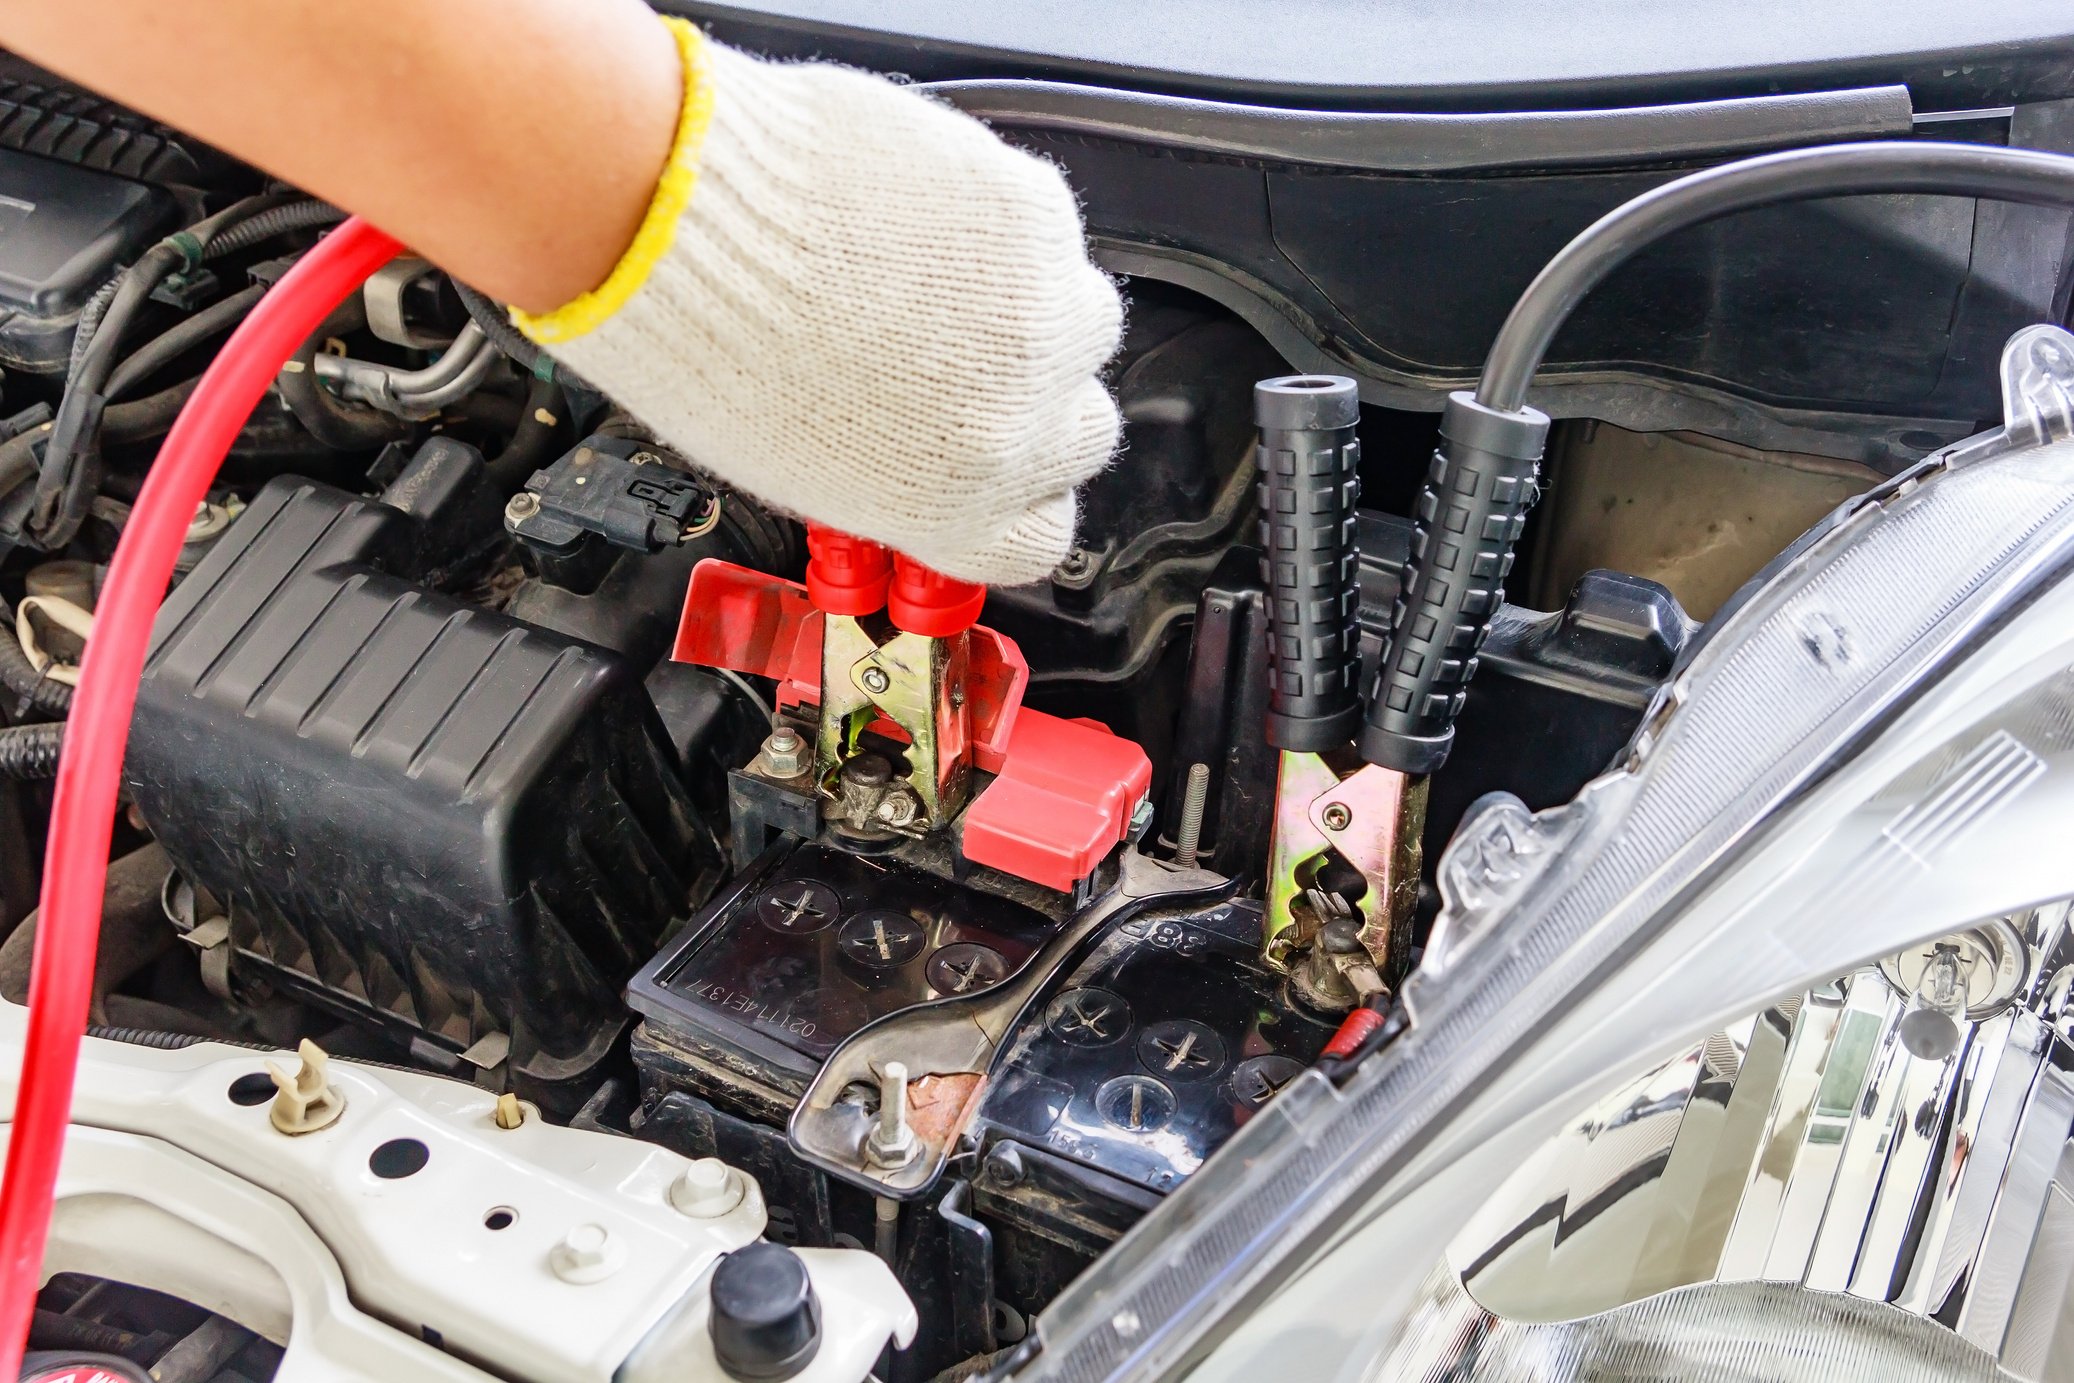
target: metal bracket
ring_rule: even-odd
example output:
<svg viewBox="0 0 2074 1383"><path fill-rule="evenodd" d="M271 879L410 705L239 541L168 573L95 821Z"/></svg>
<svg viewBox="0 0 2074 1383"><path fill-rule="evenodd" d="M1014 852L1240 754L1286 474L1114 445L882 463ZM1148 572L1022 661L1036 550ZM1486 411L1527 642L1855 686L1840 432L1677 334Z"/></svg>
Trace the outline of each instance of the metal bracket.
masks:
<svg viewBox="0 0 2074 1383"><path fill-rule="evenodd" d="M862 1028L831 1054L809 1086L788 1124L789 1142L803 1159L878 1196L907 1201L925 1194L937 1179L977 1105L995 1055L1031 1002L1106 927L1146 903L1215 893L1230 888L1229 880L1208 871L1182 868L1125 850L1117 886L1069 921L1014 975L981 993L940 999L889 1014ZM878 1087L889 1063L903 1065L919 1089L947 1093L948 1118L914 1120L918 1154L899 1167L876 1167L867 1155L866 1141L874 1122L868 1107L854 1097L853 1087Z"/></svg>
<svg viewBox="0 0 2074 1383"><path fill-rule="evenodd" d="M182 940L197 950L200 975L205 988L214 997L227 1001L233 998L230 974L230 965L234 949L231 944L231 923L227 916L218 915L205 920L180 936Z"/></svg>

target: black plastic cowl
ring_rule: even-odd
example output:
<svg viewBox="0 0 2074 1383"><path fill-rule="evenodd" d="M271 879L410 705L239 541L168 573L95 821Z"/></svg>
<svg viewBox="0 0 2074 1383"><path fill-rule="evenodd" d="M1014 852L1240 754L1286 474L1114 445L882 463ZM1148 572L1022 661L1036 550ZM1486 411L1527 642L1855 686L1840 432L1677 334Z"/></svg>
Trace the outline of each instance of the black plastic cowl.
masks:
<svg viewBox="0 0 2074 1383"><path fill-rule="evenodd" d="M711 1278L709 1327L717 1360L729 1377L761 1383L792 1378L812 1363L821 1342L820 1306L802 1258L788 1247L770 1242L756 1242L721 1257Z"/></svg>

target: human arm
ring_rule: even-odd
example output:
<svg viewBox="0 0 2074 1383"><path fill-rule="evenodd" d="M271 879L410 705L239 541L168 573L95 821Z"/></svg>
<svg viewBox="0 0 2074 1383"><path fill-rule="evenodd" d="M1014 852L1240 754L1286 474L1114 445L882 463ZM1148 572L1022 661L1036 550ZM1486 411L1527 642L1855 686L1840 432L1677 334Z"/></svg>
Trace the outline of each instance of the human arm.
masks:
<svg viewBox="0 0 2074 1383"><path fill-rule="evenodd" d="M683 21L660 21L637 0L221 0L185 12L156 0L80 0L67 6L0 4L0 41L370 219L461 279L522 309L518 324L692 460L783 510L887 543L961 579L1008 583L1041 577L1071 548L1077 486L1107 461L1119 420L1097 373L1117 344L1122 311L1114 287L1087 259L1076 202L1060 174L949 107L865 73L822 65L765 63L713 43Z"/></svg>

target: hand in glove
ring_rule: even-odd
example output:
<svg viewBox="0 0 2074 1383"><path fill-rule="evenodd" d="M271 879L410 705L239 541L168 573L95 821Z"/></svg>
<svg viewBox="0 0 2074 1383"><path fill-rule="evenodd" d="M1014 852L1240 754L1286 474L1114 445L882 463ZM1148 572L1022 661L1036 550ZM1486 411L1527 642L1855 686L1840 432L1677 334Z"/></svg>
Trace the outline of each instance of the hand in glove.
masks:
<svg viewBox="0 0 2074 1383"><path fill-rule="evenodd" d="M975 119L876 77L839 66L765 63L706 40L688 22L669 20L683 56L687 94L669 164L635 242L603 286L546 315L514 314L520 328L699 465L788 512L884 542L955 578L1003 584L1041 579L1072 547L1076 487L1103 465L1117 442L1118 414L1096 373L1118 344L1121 305L1110 281L1088 261L1073 195L1052 165L1005 145Z"/></svg>
<svg viewBox="0 0 2074 1383"><path fill-rule="evenodd" d="M1039 579L1070 550L1076 487L1103 465L1115 443L1118 419L1095 374L1117 345L1120 310L1114 288L1087 260L1075 204L1059 173L941 103L852 69L765 63L725 48L632 0L225 0L178 8L156 0L79 0L65 5L17 5L0 14L0 42L374 221L465 282L520 307L520 326L696 463L784 510L887 543L955 577L1001 583Z"/></svg>

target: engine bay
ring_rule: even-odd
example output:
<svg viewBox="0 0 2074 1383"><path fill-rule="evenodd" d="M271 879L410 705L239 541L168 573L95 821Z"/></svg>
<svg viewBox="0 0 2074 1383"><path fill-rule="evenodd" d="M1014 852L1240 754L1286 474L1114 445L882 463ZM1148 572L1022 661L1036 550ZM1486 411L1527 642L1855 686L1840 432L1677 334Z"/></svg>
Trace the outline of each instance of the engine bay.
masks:
<svg viewBox="0 0 2074 1383"><path fill-rule="evenodd" d="M1558 810L1643 751L1696 651L1818 520L1999 418L1985 342L2066 313L2073 216L2032 206L2014 229L1966 198L1911 193L1792 208L1646 262L1562 341L1552 391L1496 409L1462 385L1524 279L1598 212L1728 149L1555 160L1544 176L1340 167L1238 145L1186 155L1085 94L1031 102L953 72L944 93L1066 164L1130 302L1125 348L1107 372L1126 424L1122 456L1082 494L1079 546L1045 583L992 590L950 580L873 543L791 519L718 482L513 331L500 306L408 255L379 270L286 362L195 518L154 633L127 748L81 1099L113 1121L99 1174L186 1186L155 1140L199 1146L342 1241L366 1376L955 1380L1008 1374L1034 1356L1038 1318L1307 1072L1339 1080L1410 1028L1406 986L1452 938L1435 923L1467 895L1438 866L1484 848L1497 815ZM223 338L342 214L19 63L0 78L1 666L9 723L0 730L0 998L26 1000L39 858L65 717L107 566L154 453ZM295 1351L165 1264L128 1275L63 1220L31 1347L96 1352L165 1382L265 1383ZM1348 232L1424 206L1431 252L1515 215L1531 222L1473 291L1418 300L1419 257ZM1822 322L1787 347L1740 317L1702 346L1671 317L1729 281ZM1989 147L2074 145L2062 100L1938 122ZM2001 1020L2065 944L2054 930L1987 959L2027 973L1970 1022ZM1789 1007L1735 1033L1738 1052L1812 1019ZM1940 980L1914 969L1879 1003L1883 1025ZM1909 354L1933 318L1948 339L1924 375ZM367 1268L402 1242L418 1275ZM1865 976L1821 1011L1874 1004ZM1231 215L1167 224L1228 196ZM1835 249L1839 221L1876 248ZM1489 203L1446 210L1455 182Z"/></svg>

